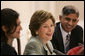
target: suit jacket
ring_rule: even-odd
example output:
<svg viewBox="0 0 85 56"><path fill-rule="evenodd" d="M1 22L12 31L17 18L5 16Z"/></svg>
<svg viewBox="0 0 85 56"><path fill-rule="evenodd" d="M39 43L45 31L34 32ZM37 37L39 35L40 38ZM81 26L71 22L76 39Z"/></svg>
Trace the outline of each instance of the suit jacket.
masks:
<svg viewBox="0 0 85 56"><path fill-rule="evenodd" d="M17 55L17 53L14 48L10 46L6 43L5 42L1 42L1 48L0 46L1 50L1 55Z"/></svg>
<svg viewBox="0 0 85 56"><path fill-rule="evenodd" d="M46 46L43 44L42 40L37 36L37 37L31 37L31 38L27 44L25 48L24 55L57 55L53 52L53 47L51 43L49 40ZM61 52L58 52L58 53L56 52L58 54L62 55L62 53ZM48 47L50 49L50 53L47 48ZM46 46L48 46L46 47Z"/></svg>
<svg viewBox="0 0 85 56"><path fill-rule="evenodd" d="M60 28L60 22L59 22L57 23L56 24L55 30L53 36L53 37L51 41L53 45L54 49L56 49L64 53L65 53L64 48L63 40ZM78 46L79 43L83 43L83 31L82 26L81 28L78 24L71 32L70 41L70 49L76 46Z"/></svg>

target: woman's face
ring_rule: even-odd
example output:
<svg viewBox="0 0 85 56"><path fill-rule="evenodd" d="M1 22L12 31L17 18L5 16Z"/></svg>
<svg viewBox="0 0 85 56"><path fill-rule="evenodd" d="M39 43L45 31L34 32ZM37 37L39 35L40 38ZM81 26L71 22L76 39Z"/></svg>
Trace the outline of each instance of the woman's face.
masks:
<svg viewBox="0 0 85 56"><path fill-rule="evenodd" d="M21 23L19 19L17 19L17 27L16 27L16 30L15 30L15 25L14 28L10 32L13 32L14 31L14 33L11 34L8 34L6 33L7 32L7 28L5 32L5 34L8 38L19 38L20 37L20 30L22 30L22 28L20 24ZM14 30L15 30L15 31Z"/></svg>
<svg viewBox="0 0 85 56"><path fill-rule="evenodd" d="M2 28L5 33L6 37L8 37L8 39L11 38L19 38L20 36L20 30L22 30L22 28L20 24L21 23L19 19L17 19L17 26L15 31L15 25L14 27L10 32L10 33L13 32L12 34L7 33L8 29L6 28L8 27L2 26Z"/></svg>
<svg viewBox="0 0 85 56"><path fill-rule="evenodd" d="M21 22L18 18L17 20L17 27L15 31L12 35L12 37L17 38L21 37L20 36L20 30L22 30L22 28L20 24Z"/></svg>
<svg viewBox="0 0 85 56"><path fill-rule="evenodd" d="M54 25L51 19L48 19L45 23L41 24L41 25L38 31L37 32L39 37L44 40L47 41L52 39L52 37L54 30Z"/></svg>

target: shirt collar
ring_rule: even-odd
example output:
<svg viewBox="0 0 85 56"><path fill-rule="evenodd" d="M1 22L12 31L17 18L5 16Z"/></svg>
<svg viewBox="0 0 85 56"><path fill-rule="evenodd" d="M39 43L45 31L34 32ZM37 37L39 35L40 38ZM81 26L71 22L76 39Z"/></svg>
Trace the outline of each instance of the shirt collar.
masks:
<svg viewBox="0 0 85 56"><path fill-rule="evenodd" d="M67 33L62 27L60 22L60 27L62 34L63 37L67 37L65 36L72 33L71 32Z"/></svg>

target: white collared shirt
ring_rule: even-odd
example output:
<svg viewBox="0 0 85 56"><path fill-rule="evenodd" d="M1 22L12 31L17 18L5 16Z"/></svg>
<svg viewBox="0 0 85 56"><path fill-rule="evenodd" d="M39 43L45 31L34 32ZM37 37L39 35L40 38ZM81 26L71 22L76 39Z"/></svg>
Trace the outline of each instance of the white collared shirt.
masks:
<svg viewBox="0 0 85 56"><path fill-rule="evenodd" d="M65 49L66 45L65 47L66 37L68 34L62 27L60 22L60 28L63 39L64 49ZM71 32L68 33L71 34Z"/></svg>

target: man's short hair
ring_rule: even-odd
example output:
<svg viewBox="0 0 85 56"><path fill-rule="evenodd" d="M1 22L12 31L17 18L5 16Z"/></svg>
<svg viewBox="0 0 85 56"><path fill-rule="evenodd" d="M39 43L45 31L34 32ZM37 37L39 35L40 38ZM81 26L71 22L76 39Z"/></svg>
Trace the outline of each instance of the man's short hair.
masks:
<svg viewBox="0 0 85 56"><path fill-rule="evenodd" d="M67 5L69 6L65 6L62 10L62 16L63 16L76 13L77 17L79 17L79 13L78 8L77 10L74 6L70 5Z"/></svg>

